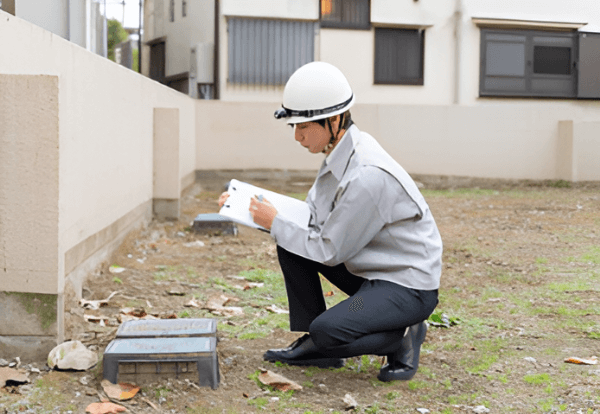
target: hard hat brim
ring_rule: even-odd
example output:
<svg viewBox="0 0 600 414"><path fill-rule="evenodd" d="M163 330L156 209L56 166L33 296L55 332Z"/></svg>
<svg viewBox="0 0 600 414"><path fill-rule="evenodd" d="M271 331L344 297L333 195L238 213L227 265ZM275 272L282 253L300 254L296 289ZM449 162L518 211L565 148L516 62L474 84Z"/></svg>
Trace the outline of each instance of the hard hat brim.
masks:
<svg viewBox="0 0 600 414"><path fill-rule="evenodd" d="M343 107L337 110L323 114L316 115L309 117L299 116L295 116L283 118L280 119L285 119L286 123L291 125L296 124L315 121L332 117L341 114L345 112L353 106L355 102L355 96L353 95L349 103Z"/></svg>

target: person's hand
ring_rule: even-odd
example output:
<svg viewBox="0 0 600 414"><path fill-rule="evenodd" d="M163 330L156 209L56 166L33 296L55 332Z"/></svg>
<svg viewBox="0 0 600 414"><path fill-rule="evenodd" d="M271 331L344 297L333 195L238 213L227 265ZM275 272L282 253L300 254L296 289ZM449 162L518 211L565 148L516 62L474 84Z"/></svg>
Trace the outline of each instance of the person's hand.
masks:
<svg viewBox="0 0 600 414"><path fill-rule="evenodd" d="M219 206L221 209L228 198L229 197L229 193L227 192L223 192L220 196L218 200Z"/></svg>
<svg viewBox="0 0 600 414"><path fill-rule="evenodd" d="M276 208L267 200L265 198L261 203L256 197L252 197L250 201L250 205L249 210L252 217L255 223L263 227L268 230L270 230L274 219L278 213Z"/></svg>

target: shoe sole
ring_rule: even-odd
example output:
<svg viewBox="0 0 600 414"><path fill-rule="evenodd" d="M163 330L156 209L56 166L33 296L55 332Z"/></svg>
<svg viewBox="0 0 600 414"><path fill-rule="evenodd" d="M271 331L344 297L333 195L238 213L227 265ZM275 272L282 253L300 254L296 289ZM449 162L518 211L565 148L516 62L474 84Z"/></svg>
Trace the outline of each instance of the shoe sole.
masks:
<svg viewBox="0 0 600 414"><path fill-rule="evenodd" d="M264 360L270 362L279 362L284 363L288 365L301 366L315 366L321 368L340 368L344 366L344 360L337 358L321 358L315 359L293 360L287 360L279 358L271 358L265 357Z"/></svg>

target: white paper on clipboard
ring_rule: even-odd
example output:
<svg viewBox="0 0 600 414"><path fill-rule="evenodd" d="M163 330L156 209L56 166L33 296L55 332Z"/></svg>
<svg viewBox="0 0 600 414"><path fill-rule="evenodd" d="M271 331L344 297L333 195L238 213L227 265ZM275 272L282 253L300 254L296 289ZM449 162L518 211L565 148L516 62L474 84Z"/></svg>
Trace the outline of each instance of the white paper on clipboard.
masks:
<svg viewBox="0 0 600 414"><path fill-rule="evenodd" d="M225 216L231 219L235 222L254 228L266 230L254 222L249 211L250 201L252 197L261 195L272 204L277 210L279 215L307 230L310 218L310 210L307 204L300 200L257 187L234 179L230 181L228 190L229 196L219 213L220 215Z"/></svg>

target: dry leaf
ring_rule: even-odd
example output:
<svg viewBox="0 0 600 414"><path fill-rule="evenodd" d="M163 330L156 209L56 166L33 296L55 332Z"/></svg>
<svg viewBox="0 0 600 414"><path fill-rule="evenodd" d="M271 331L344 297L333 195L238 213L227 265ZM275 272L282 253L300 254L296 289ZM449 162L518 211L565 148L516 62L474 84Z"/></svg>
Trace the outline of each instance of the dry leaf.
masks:
<svg viewBox="0 0 600 414"><path fill-rule="evenodd" d="M25 383L30 382L25 372L11 368L5 367L0 368L0 388L4 387L8 381L13 381L19 383Z"/></svg>
<svg viewBox="0 0 600 414"><path fill-rule="evenodd" d="M595 356L593 356L587 359L575 357L566 358L564 362L577 364L592 365L596 365L598 362L598 358Z"/></svg>
<svg viewBox="0 0 600 414"><path fill-rule="evenodd" d="M263 384L271 386L278 390L284 391L293 390L302 390L302 386L286 378L281 375L274 373L271 371L267 370L260 373L258 378Z"/></svg>
<svg viewBox="0 0 600 414"><path fill-rule="evenodd" d="M191 300L185 304L184 305L185 307L189 307L200 308L203 306L194 299L193 299Z"/></svg>
<svg viewBox="0 0 600 414"><path fill-rule="evenodd" d="M113 265L109 267L109 272L115 274L121 273L125 271L126 269L120 266L116 265Z"/></svg>
<svg viewBox="0 0 600 414"><path fill-rule="evenodd" d="M260 283L248 282L243 288L243 290L250 290L248 289L263 287L264 285L264 283Z"/></svg>
<svg viewBox="0 0 600 414"><path fill-rule="evenodd" d="M334 291L330 291L324 294L326 295L324 296L329 297L334 295Z"/></svg>
<svg viewBox="0 0 600 414"><path fill-rule="evenodd" d="M92 403L86 408L86 412L93 414L106 414L117 413L126 411L125 407L109 402L103 402L99 403Z"/></svg>
<svg viewBox="0 0 600 414"><path fill-rule="evenodd" d="M271 306L267 306L265 309L271 312L278 314L289 314L289 311L279 308L278 307L274 305L269 305Z"/></svg>
<svg viewBox="0 0 600 414"><path fill-rule="evenodd" d="M108 397L118 400L127 400L133 398L137 393L140 389L140 387L127 383L123 383L113 384L109 381L105 379L106 380L102 380L101 384Z"/></svg>
<svg viewBox="0 0 600 414"><path fill-rule="evenodd" d="M116 291L115 290L108 298L101 300L91 300L81 299L79 302L80 306L87 309L96 310L103 306L106 306L112 297L118 293L120 292Z"/></svg>

